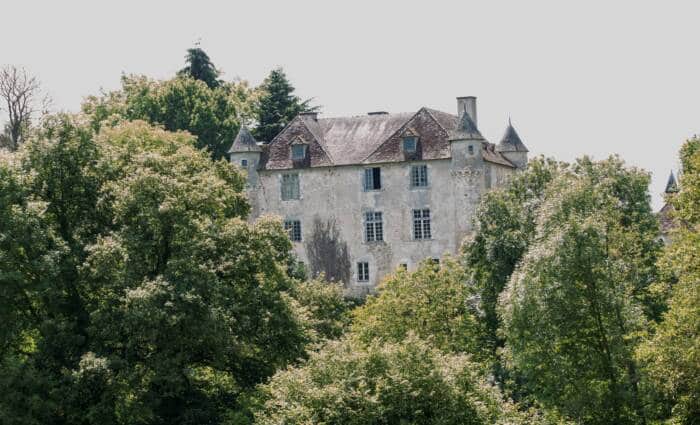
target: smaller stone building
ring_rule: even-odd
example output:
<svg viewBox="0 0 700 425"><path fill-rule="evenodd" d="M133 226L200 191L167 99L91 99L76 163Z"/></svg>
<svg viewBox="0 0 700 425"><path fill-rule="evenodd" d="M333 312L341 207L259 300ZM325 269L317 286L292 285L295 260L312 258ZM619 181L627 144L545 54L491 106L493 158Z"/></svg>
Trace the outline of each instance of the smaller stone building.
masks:
<svg viewBox="0 0 700 425"><path fill-rule="evenodd" d="M305 113L296 117L269 143L259 142L243 127L230 148L230 161L248 172L248 191L252 209L251 220L268 213L283 217L298 257L312 274L324 272L327 278L343 282L352 294L362 295L372 290L383 277L399 267L411 269L427 258L438 262L445 253L456 253L463 239L472 232L472 217L482 193L505 182L510 175L527 164L527 149L510 122L499 144L489 143L477 128L476 97L458 97L456 114L424 108L408 113L371 112L359 117L319 118L316 113Z"/></svg>

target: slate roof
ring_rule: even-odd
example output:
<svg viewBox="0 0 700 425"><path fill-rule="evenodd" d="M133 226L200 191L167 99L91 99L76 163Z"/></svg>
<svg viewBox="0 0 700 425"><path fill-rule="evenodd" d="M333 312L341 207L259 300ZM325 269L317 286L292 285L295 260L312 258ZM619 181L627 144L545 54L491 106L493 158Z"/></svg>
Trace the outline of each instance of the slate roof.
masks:
<svg viewBox="0 0 700 425"><path fill-rule="evenodd" d="M508 126L504 135L501 140L497 146L497 152L528 152L528 150L523 143L520 138L516 131L509 120Z"/></svg>
<svg viewBox="0 0 700 425"><path fill-rule="evenodd" d="M232 145L228 151L228 153L245 152L262 152L262 150L255 139L249 131L246 126L242 126L237 135Z"/></svg>
<svg viewBox="0 0 700 425"><path fill-rule="evenodd" d="M504 166L515 167L498 150L496 146L485 140L474 123L465 112L459 117L448 113L427 108L422 108L416 112L394 113L375 113L359 116L328 118L318 118L312 114L302 114L293 119L263 150L260 163L261 169L289 169L293 168L368 164L419 160L450 159L450 140L463 139L481 140L483 160ZM301 142L309 144L307 161L303 164L293 162L289 154L290 144ZM402 143L403 136L413 134L418 135L418 152L410 155L403 152Z"/></svg>
<svg viewBox="0 0 700 425"><path fill-rule="evenodd" d="M669 176L665 190L665 193L669 194L670 193L677 193L679 190L673 171L672 173L672 170Z"/></svg>

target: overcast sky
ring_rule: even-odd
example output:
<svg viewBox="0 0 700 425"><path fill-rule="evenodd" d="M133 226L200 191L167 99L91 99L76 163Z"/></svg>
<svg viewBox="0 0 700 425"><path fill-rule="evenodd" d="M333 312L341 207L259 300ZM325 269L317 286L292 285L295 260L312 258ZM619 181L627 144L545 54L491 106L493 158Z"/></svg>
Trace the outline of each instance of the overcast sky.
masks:
<svg viewBox="0 0 700 425"><path fill-rule="evenodd" d="M170 78L183 64L184 51L198 39L227 80L239 77L257 85L273 67L283 66L301 97L314 97L326 116L355 115L377 110L414 111L422 105L455 113L457 96L477 95L479 128L488 140L498 143L509 117L532 154L550 155L568 161L586 153L600 159L616 152L631 164L653 172L651 191L657 209L669 170L678 168L677 152L684 139L700 132L700 1L692 1L470 1L219 1L46 1L24 0L0 3L0 62L26 66L41 79L60 109L77 111L82 97L118 87L121 73L138 73L157 78Z"/></svg>

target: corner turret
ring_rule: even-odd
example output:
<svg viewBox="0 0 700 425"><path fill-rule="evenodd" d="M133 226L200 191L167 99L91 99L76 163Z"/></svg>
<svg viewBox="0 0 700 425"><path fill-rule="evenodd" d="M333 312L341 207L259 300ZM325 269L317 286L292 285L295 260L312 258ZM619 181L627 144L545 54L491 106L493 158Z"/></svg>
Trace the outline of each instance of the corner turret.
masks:
<svg viewBox="0 0 700 425"><path fill-rule="evenodd" d="M496 147L496 151L500 153L519 169L525 168L528 160L527 156L528 150L520 138L509 119L508 126L504 135L499 143Z"/></svg>
<svg viewBox="0 0 700 425"><path fill-rule="evenodd" d="M260 158L262 150L253 136L249 131L246 126L242 126L228 152L230 162L238 166L247 172L248 185L252 187L257 183L257 169L260 162Z"/></svg>
<svg viewBox="0 0 700 425"><path fill-rule="evenodd" d="M449 135L452 163L453 168L458 169L462 169L470 165L472 166L482 161L482 147L485 140L478 129L476 122L476 98L472 96L457 98L458 114L457 124L454 130L450 131Z"/></svg>

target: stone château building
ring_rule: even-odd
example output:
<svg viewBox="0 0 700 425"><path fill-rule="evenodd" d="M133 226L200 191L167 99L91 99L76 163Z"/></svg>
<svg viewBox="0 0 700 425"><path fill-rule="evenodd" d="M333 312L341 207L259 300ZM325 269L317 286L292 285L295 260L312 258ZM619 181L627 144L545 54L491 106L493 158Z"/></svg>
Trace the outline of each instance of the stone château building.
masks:
<svg viewBox="0 0 700 425"><path fill-rule="evenodd" d="M463 239L472 231L472 217L481 194L490 188L500 185L512 174L526 165L528 151L510 122L500 143L492 144L483 137L477 126L476 97L458 97L456 115L423 107L416 112L406 113L372 112L363 116L332 118L319 118L316 113L303 113L296 117L269 143L258 143L246 128L242 128L229 150L230 161L248 172L248 194L252 205L252 219L267 213L281 216L293 242L295 253L312 274L324 272L329 278L343 282L352 294L361 295L370 291L383 277L399 267L411 269L428 257L437 261L446 253L456 253Z"/></svg>

